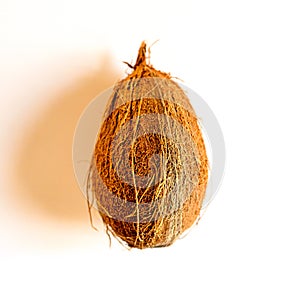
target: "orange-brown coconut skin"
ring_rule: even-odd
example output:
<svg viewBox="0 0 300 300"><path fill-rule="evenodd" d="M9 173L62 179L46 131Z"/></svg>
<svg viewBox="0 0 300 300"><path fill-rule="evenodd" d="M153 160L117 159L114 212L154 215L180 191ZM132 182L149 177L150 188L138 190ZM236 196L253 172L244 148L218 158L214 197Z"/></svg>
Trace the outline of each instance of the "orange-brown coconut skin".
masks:
<svg viewBox="0 0 300 300"><path fill-rule="evenodd" d="M196 116L184 91L172 80L169 74L156 70L150 65L146 63L146 44L143 42L140 48L136 62L133 67L129 65L134 71L118 84L123 84L124 93L116 86L106 109L109 113L106 122L102 123L95 147L90 170L88 188L92 191L93 199L96 203L100 214L109 231L120 240L126 242L129 247L144 248L169 246L187 229L191 227L198 219L208 180L208 161L203 139ZM170 140L154 134L150 134L144 138L140 138L139 141L129 141L125 135L123 140L132 145L131 150L127 157L122 157L122 161L132 164L133 171L136 175L143 176L149 173L149 160L153 154L167 155L171 161L167 164L167 180L161 183L159 190L157 186L152 186L147 189L140 190L121 181L113 168L111 161L111 145L113 138L126 122L135 117L150 113L160 115L165 114L179 122L191 137L197 151L194 153L190 153L198 164L191 164L189 173L196 174L196 182L192 192L187 195L176 195L177 203L180 199L182 204L176 211L156 218L151 218L146 222L140 222L137 215L135 222L126 219L127 214L132 216L132 212L127 212L126 201L136 203L138 212L138 206L142 203L149 203L171 190L169 185L177 180L177 175L180 170L180 158L175 144ZM125 102L122 95L129 92L137 87L136 82L138 78L161 78L166 80L160 88L160 93L172 96L172 101L154 98L135 99ZM122 205L113 202L110 192L124 200ZM108 211L118 213L120 217L112 217ZM167 209L171 208L174 203L164 203ZM152 86L141 86L145 90L153 88ZM104 183L107 189L101 187L100 181ZM181 196L187 198L181 200ZM187 143L186 147L191 147Z"/></svg>

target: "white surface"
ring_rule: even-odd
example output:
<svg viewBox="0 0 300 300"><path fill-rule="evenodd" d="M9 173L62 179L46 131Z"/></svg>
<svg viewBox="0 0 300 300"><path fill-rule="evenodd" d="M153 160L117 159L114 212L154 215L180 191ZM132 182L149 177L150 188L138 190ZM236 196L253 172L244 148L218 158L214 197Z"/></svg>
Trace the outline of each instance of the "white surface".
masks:
<svg viewBox="0 0 300 300"><path fill-rule="evenodd" d="M0 226L1 280L0 299L87 299L92 298L157 299L300 299L299 192L299 128L300 36L299 1L236 1L139 1L28 1L2 0L0 4L0 92L1 99L0 122L1 165ZM187 237L168 248L141 251L133 250L128 252L115 242L110 250L103 230L97 233L89 227L85 204L71 174L71 149L72 129L84 106L99 92L123 76L127 69L122 60L133 62L138 47L143 38L150 43L161 39L152 49L152 65L182 79L205 99L214 111L223 129L227 150L226 171L222 187L200 222ZM61 203L53 203L59 195Z"/></svg>

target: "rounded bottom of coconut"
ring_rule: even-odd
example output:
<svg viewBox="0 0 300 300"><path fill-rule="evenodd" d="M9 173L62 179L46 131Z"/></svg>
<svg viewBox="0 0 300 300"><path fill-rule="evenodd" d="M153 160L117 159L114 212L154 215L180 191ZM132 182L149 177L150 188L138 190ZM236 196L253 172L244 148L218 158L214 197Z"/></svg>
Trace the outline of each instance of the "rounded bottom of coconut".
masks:
<svg viewBox="0 0 300 300"><path fill-rule="evenodd" d="M126 245L130 248L136 248L143 249L147 248L166 247L172 245L184 232L195 224L199 217L201 208L202 201L204 194L204 189L200 187L194 191L191 196L183 205L181 209L169 215L154 221L145 223L129 222L122 221L111 218L106 215L100 215L108 229L108 232L120 241L124 245Z"/></svg>

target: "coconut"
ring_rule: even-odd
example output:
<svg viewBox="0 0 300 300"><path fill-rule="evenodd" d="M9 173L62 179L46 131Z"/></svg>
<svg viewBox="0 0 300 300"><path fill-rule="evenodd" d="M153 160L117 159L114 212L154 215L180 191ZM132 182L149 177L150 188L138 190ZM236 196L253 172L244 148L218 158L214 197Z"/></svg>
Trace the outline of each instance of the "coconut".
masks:
<svg viewBox="0 0 300 300"><path fill-rule="evenodd" d="M127 64L133 70L129 75L114 86L113 92L108 102L96 141L90 166L87 187L88 202L96 208L108 230L114 236L129 246L142 249L153 247L162 247L170 245L198 220L208 181L208 169L209 165L203 138L196 114L184 90L171 78L170 74L156 70L146 59L147 49L144 41L140 47L135 65Z"/></svg>

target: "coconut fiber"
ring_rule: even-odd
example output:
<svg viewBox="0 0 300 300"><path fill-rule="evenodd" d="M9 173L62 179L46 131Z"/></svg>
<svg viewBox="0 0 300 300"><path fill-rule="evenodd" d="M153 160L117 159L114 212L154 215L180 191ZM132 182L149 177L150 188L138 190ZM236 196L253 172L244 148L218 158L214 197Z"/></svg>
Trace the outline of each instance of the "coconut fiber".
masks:
<svg viewBox="0 0 300 300"><path fill-rule="evenodd" d="M208 180L208 161L204 142L196 115L184 90L173 80L169 74L156 70L148 63L146 44L142 42L135 65L126 64L133 70L128 76L115 85L102 120L94 149L88 176L87 192L89 207L96 207L109 232L129 247L144 248L169 246L186 230L192 226L198 219Z"/></svg>

